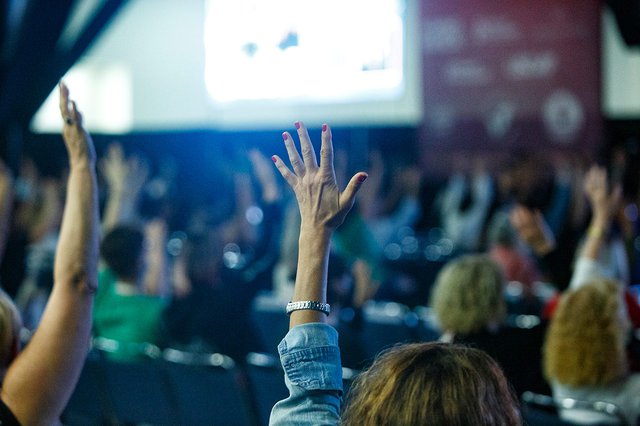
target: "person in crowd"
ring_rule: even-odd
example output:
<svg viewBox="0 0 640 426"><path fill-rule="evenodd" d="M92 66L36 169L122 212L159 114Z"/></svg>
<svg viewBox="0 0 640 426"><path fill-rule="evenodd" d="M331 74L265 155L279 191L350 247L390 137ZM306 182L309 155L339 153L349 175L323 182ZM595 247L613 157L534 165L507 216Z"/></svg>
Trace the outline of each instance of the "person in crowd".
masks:
<svg viewBox="0 0 640 426"><path fill-rule="evenodd" d="M618 280L621 284L624 300L628 315L634 327L640 327L640 306L622 278L626 275L620 271L619 265L624 263L625 254L610 247L608 235L620 201L621 189L617 186L611 187L606 170L599 166L592 166L584 177L583 188L588 200L591 210L591 219L577 252L569 287L576 288L585 283L597 278L604 278ZM522 206L518 206L512 213L511 221L522 239L536 252L549 259L553 259L558 250L555 246L555 241L549 234L544 220L539 213L535 213ZM558 293L547 302L542 313L543 318L547 319L552 316L557 306L561 293Z"/></svg>
<svg viewBox="0 0 640 426"><path fill-rule="evenodd" d="M119 346L109 353L110 357L121 360L137 360L141 355L141 344L147 343L157 345L162 345L161 317L167 303L166 298L152 293L146 293L142 278L145 267L143 260L145 248L145 241L152 241L160 247L149 250L164 251L164 227L161 222L154 225L159 229L149 232L157 236L145 239L145 235L139 227L131 225L117 225L106 234L101 243L101 256L106 266L100 270L100 288L96 297L94 315L93 336L117 341Z"/></svg>
<svg viewBox="0 0 640 426"><path fill-rule="evenodd" d="M541 307L536 295L536 286L540 276L535 260L520 242L509 220L509 215L503 212L494 215L487 229L487 255L500 266L504 280L511 289L511 294L515 293L511 303L508 307L508 312L539 315Z"/></svg>
<svg viewBox="0 0 640 426"><path fill-rule="evenodd" d="M175 296L163 315L163 331L166 335L169 345L198 352L220 352L233 358L236 362L243 363L248 353L262 351L263 347L249 318L252 300L266 277L271 275L270 269L276 261L274 254L280 217L281 192L268 159L256 149L248 153L260 188L260 198L261 226L250 232L257 234L250 248L239 234L248 234L237 230L238 218L214 225L210 223L199 225L188 233L177 263L177 271L186 284L184 293ZM224 259L224 247L233 244L239 249L251 249L251 255L230 251L234 258ZM250 198L238 204L242 221L246 222L245 214L254 201ZM242 198L249 197L243 190L237 189Z"/></svg>
<svg viewBox="0 0 640 426"><path fill-rule="evenodd" d="M366 173L358 172L351 179L343 192L337 187L333 165L333 151L330 127L322 125L322 142L319 165L304 123L296 122L302 155L298 153L291 135L286 131L283 136L293 171L288 168L279 156L272 156L276 166L295 194L301 215L298 264L294 294L286 309L290 316L290 330L278 347L290 396L273 406L270 421L272 425L338 424L340 419L342 387L340 355L337 332L325 322L331 307L326 304L327 272L331 237L353 206L356 194L367 177ZM423 344L412 347L398 347L358 377L350 397L354 404L346 406L342 424L403 424L401 419L415 419L414 424L433 423L434 418L440 420L440 424L467 424L472 418L478 424L521 424L518 406L497 364L477 350L446 344ZM478 376L478 387L462 382L455 383L459 377L470 377L471 371ZM451 401L441 400L441 389L452 389ZM438 360L449 358L447 370L439 368ZM416 386L405 385L419 376L419 393ZM430 394L424 392L425 387L438 390ZM475 389L482 389L481 395L473 394ZM354 416L349 415L351 410L359 410ZM363 399L358 400L358 389Z"/></svg>
<svg viewBox="0 0 640 426"><path fill-rule="evenodd" d="M483 161L478 160L471 171L464 169L470 166L463 166L449 177L445 187L441 190L436 203L440 213L440 222L446 236L452 240L457 251L464 253L476 252L483 246L483 231L495 198L495 192L494 183ZM454 158L454 164L465 164L469 161L463 160L466 154L462 153L460 157Z"/></svg>
<svg viewBox="0 0 640 426"><path fill-rule="evenodd" d="M96 156L91 138L83 126L82 116L73 102L69 100L69 92L64 83L60 83L60 109L64 122L63 137L68 154L69 168L67 192L54 265L54 285L40 324L24 350L20 351L18 336L19 319L13 303L3 294L1 298L0 312L4 326L0 337L4 376L0 393L0 424L7 425L56 424L78 380L89 346L93 300L98 285L97 274L99 228L97 186L95 167Z"/></svg>
<svg viewBox="0 0 640 426"><path fill-rule="evenodd" d="M629 321L624 309L621 289L618 283L604 279L596 279L577 288L568 290L562 297L551 320L544 347L544 372L551 385L554 398L559 401L565 398L570 398L586 401L606 401L619 407L629 425L635 424L640 415L640 373L630 373L625 348L630 326ZM577 422L607 421L597 417L597 414L563 409L560 414L564 419Z"/></svg>
<svg viewBox="0 0 640 426"><path fill-rule="evenodd" d="M471 345L487 352L500 364L510 382L519 395L524 391L549 392L541 371L541 351L544 335L544 324L539 324L530 328L522 328L508 325L506 321L507 308L504 292L505 286L501 269L489 256L482 254L469 254L457 258L448 262L438 275L435 282L430 301L439 327L442 332L441 341Z"/></svg>

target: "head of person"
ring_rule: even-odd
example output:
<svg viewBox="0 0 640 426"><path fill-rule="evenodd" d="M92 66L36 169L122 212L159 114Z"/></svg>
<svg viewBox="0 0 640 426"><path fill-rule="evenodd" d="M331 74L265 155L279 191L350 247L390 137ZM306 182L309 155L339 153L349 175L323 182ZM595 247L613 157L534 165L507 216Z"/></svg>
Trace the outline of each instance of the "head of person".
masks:
<svg viewBox="0 0 640 426"><path fill-rule="evenodd" d="M100 252L102 257L107 265L113 272L119 280L129 283L137 283L143 263L144 235L140 228L132 225L118 225L108 232L103 239L100 246Z"/></svg>
<svg viewBox="0 0 640 426"><path fill-rule="evenodd" d="M22 321L18 310L10 297L4 291L0 289L0 380L4 377L4 373L18 353L20 349L20 331L22 327Z"/></svg>
<svg viewBox="0 0 640 426"><path fill-rule="evenodd" d="M500 324L506 316L506 302L504 296L504 284L501 269L491 258L485 255L465 255L447 263L438 274L432 292L430 302L440 327L444 331L460 334L467 334L480 331L493 324Z"/></svg>
<svg viewBox="0 0 640 426"><path fill-rule="evenodd" d="M621 288L615 281L600 279L568 291L563 295L551 320L543 349L544 360L543 367L547 380L574 387L607 385L625 376L628 370L625 346L626 342L626 332L630 329L621 295Z"/></svg>
<svg viewBox="0 0 640 426"><path fill-rule="evenodd" d="M434 342L399 345L381 353L370 367L358 376L350 388L341 423L346 426L361 425L466 425L470 424L495 425L510 425L521 424L517 401L500 367L490 356L480 350L460 345Z"/></svg>
<svg viewBox="0 0 640 426"><path fill-rule="evenodd" d="M216 227L205 231L189 233L184 248L184 257L186 261L186 268L187 276L193 288L201 288L210 287L217 283L222 262L223 246L219 230Z"/></svg>

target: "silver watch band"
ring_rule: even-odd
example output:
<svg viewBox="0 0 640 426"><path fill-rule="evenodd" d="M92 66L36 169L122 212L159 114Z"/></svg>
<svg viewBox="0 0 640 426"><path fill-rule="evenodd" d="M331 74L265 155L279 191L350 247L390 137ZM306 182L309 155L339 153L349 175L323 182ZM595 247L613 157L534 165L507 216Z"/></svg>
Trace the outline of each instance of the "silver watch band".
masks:
<svg viewBox="0 0 640 426"><path fill-rule="evenodd" d="M314 301L297 301L295 302L289 302L286 307L286 312L289 316L293 311L304 310L313 310L322 312L328 316L330 312L330 304Z"/></svg>

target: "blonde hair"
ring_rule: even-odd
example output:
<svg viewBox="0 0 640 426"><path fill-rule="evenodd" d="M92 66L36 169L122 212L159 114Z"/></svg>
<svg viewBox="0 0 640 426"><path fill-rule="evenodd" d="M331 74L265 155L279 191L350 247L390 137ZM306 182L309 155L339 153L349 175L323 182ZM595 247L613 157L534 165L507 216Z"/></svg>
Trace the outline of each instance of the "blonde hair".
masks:
<svg viewBox="0 0 640 426"><path fill-rule="evenodd" d="M474 424L491 425L521 425L517 401L497 363L487 354L477 349L454 344L431 342L395 346L379 355L371 367L359 375L351 386L340 424L345 426L364 425L445 425L450 426Z"/></svg>
<svg viewBox="0 0 640 426"><path fill-rule="evenodd" d="M0 371L5 370L13 360L19 340L19 334L22 327L22 323L20 315L15 305L11 299L4 291L0 289Z"/></svg>
<svg viewBox="0 0 640 426"><path fill-rule="evenodd" d="M543 349L544 359L544 373L547 380L574 387L606 385L620 379L627 371L625 344L625 337L622 332L622 319L620 315L621 300L618 286L615 282L607 280L598 280L585 285L577 289L568 291L563 295L553 316L549 327Z"/></svg>
<svg viewBox="0 0 640 426"><path fill-rule="evenodd" d="M448 263L438 274L431 297L431 304L439 324L442 330L456 333L465 334L481 330L493 322L501 322L506 315L506 304L503 292L503 278L499 266L486 255L465 255Z"/></svg>

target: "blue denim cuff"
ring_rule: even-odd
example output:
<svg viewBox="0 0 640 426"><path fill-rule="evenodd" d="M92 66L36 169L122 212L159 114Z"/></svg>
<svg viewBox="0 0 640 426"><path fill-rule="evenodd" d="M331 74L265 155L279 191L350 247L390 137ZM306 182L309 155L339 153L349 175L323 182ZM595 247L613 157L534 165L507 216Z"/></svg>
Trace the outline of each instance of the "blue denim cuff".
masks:
<svg viewBox="0 0 640 426"><path fill-rule="evenodd" d="M342 391L342 372L340 354L338 343L338 332L332 327L323 323L310 323L297 326L290 330L278 346L281 362L288 380L294 385L299 386L306 390L335 390Z"/></svg>

